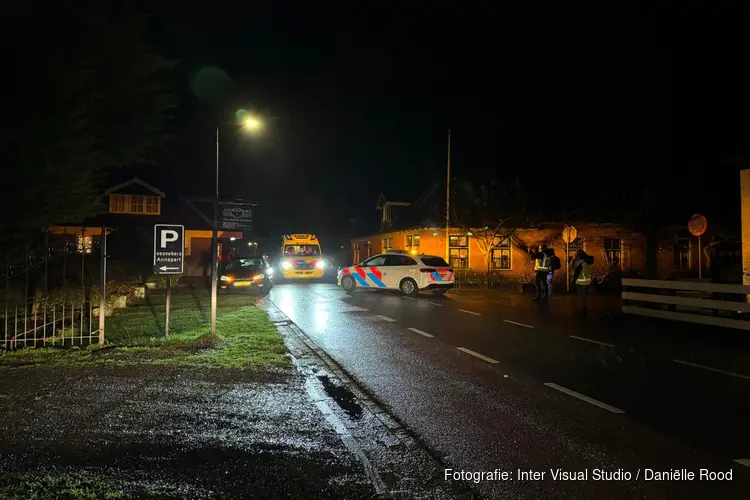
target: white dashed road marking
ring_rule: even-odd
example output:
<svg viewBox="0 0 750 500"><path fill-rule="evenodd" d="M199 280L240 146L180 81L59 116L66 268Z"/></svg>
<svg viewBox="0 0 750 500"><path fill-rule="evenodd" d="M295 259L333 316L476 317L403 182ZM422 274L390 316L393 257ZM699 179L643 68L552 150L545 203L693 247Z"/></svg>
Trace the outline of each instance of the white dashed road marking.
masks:
<svg viewBox="0 0 750 500"><path fill-rule="evenodd" d="M431 304L430 305L442 307L444 305L442 304L441 304L433 302L427 301L427 304Z"/></svg>
<svg viewBox="0 0 750 500"><path fill-rule="evenodd" d="M736 462L747 467L750 467L750 459L744 458L740 459L736 459L735 462Z"/></svg>
<svg viewBox="0 0 750 500"><path fill-rule="evenodd" d="M478 316L482 314L480 313L479 313L463 309L458 309L458 311Z"/></svg>
<svg viewBox="0 0 750 500"><path fill-rule="evenodd" d="M587 342L598 344L603 346L612 347L616 347L615 345L598 341L591 339L586 338L572 335L569 335L569 337L575 339Z"/></svg>
<svg viewBox="0 0 750 500"><path fill-rule="evenodd" d="M620 414L624 414L625 411L592 398L574 391L558 385L553 383L545 383L544 385L569 395L586 402L607 410L613 413Z"/></svg>
<svg viewBox="0 0 750 500"><path fill-rule="evenodd" d="M369 309L356 306L351 306L353 307L349 308L347 312L365 312L369 311Z"/></svg>
<svg viewBox="0 0 750 500"><path fill-rule="evenodd" d="M395 322L396 320L387 316L381 315L377 315L375 316L385 321L391 322Z"/></svg>
<svg viewBox="0 0 750 500"><path fill-rule="evenodd" d="M434 335L432 335L416 328L409 327L408 330L409 330L416 333L426 337L434 337Z"/></svg>
<svg viewBox="0 0 750 500"><path fill-rule="evenodd" d="M458 347L457 349L461 351L471 355L488 362L494 364L496 364L500 362L496 360L485 356L481 354L463 347Z"/></svg>
<svg viewBox="0 0 750 500"><path fill-rule="evenodd" d="M673 359L673 362L684 365L702 369L719 373L739 378L750 380L750 376L719 369L705 366L677 359Z"/></svg>
<svg viewBox="0 0 750 500"><path fill-rule="evenodd" d="M521 323L509 320L502 320L507 323L512 324L523 327L532 329L536 328L534 326Z"/></svg>

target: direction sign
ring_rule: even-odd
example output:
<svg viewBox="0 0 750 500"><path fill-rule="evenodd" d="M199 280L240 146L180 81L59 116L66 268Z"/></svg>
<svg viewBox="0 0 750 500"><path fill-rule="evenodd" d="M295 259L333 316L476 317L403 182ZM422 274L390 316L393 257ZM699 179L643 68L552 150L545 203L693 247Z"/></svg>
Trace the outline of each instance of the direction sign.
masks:
<svg viewBox="0 0 750 500"><path fill-rule="evenodd" d="M184 226L178 225L156 224L154 227L154 273L158 275L167 275L182 274L184 266Z"/></svg>
<svg viewBox="0 0 750 500"><path fill-rule="evenodd" d="M222 206L220 226L223 229L235 230L252 229L252 209L248 206Z"/></svg>

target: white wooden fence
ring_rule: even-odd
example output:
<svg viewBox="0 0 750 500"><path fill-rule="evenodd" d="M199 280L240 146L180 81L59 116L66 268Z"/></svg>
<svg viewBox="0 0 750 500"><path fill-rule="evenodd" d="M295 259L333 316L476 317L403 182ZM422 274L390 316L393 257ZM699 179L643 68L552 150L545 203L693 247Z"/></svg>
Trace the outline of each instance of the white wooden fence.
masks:
<svg viewBox="0 0 750 500"><path fill-rule="evenodd" d="M750 286L729 284L721 284L697 282L651 280L638 279L622 279L622 313L739 329L750 330L750 306L745 298L750 296ZM733 315L748 313L748 320L738 319L721 315L721 311L728 311ZM644 288L653 293L627 291L628 288ZM723 300L720 298L728 296L735 300Z"/></svg>

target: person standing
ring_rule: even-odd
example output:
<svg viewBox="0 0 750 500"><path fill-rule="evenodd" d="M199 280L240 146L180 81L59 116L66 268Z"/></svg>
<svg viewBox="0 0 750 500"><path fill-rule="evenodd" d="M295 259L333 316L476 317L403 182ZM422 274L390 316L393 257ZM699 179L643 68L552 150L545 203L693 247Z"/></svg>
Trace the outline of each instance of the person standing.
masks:
<svg viewBox="0 0 750 500"><path fill-rule="evenodd" d="M535 283L536 294L533 300L536 304L541 304L546 301L547 293L547 279L550 269L551 259L545 251L547 250L547 245L539 245L537 250L529 249L530 256L534 259Z"/></svg>
<svg viewBox="0 0 750 500"><path fill-rule="evenodd" d="M592 275L592 271L591 267L595 259L582 249L578 249L573 260L569 263L573 273L573 280L575 284L580 307L579 314L584 317L587 315L587 300L588 288L591 283Z"/></svg>
<svg viewBox="0 0 750 500"><path fill-rule="evenodd" d="M550 259L549 273L547 274L546 289L545 303L549 304L552 295L553 285L553 276L555 271L561 268L561 263L559 257L556 256L553 248L549 247L544 251Z"/></svg>

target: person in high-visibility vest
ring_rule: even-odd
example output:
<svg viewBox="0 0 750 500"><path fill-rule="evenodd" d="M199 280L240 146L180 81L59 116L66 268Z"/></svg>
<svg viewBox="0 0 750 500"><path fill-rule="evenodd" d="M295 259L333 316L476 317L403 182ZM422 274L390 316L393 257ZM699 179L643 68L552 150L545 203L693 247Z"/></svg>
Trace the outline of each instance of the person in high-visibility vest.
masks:
<svg viewBox="0 0 750 500"><path fill-rule="evenodd" d="M578 313L585 317L587 313L587 305L586 300L588 289L592 279L592 266L594 262L594 257L588 254L582 249L578 249L574 257L569 264L573 272L573 280L575 284L578 298L581 309Z"/></svg>
<svg viewBox="0 0 750 500"><path fill-rule="evenodd" d="M536 294L534 298L534 302L540 304L546 301L548 295L547 290L547 278L550 271L552 258L549 254L547 245L539 245L537 250L529 249L529 253L534 260L535 282Z"/></svg>

